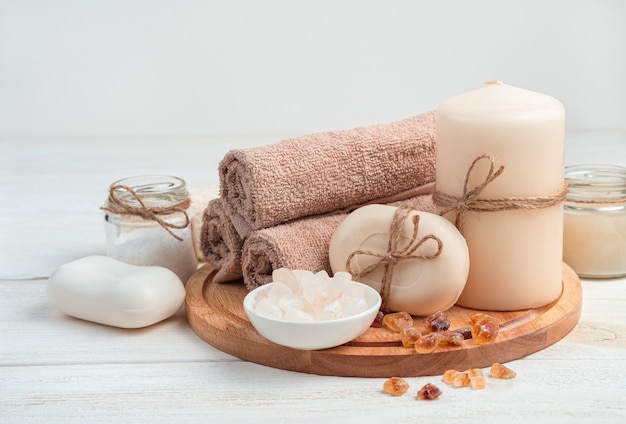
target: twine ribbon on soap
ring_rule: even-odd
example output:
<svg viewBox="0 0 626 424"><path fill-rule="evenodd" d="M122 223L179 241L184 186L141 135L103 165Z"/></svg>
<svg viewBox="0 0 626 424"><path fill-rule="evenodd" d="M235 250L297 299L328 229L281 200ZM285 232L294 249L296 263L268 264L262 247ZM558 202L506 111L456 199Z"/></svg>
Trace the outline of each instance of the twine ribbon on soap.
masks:
<svg viewBox="0 0 626 424"><path fill-rule="evenodd" d="M188 197L176 204L168 206L158 207L148 207L137 193L130 187L123 185L113 185L109 191L109 201L111 205L107 207L101 207L100 209L117 214L139 216L146 220L151 220L156 222L172 236L179 241L183 241L183 238L175 234L171 229L184 229L190 224L190 220L186 211L191 202ZM140 206L135 206L131 205L117 197L116 190L125 189L129 194L133 196ZM185 221L183 224L176 224L162 219L161 216L166 215L177 214L175 213L184 215Z"/></svg>
<svg viewBox="0 0 626 424"><path fill-rule="evenodd" d="M394 268L400 262L412 259L424 259L429 260L434 259L441 255L443 248L443 242L437 236L430 234L418 239L419 215L415 214L411 217L412 208L402 206L397 208L393 216L390 227L387 250L386 252L380 252L372 250L362 249L358 249L352 252L348 257L346 263L346 267L355 280L372 272L379 267L384 267L380 293L382 298L381 311L387 311L387 305L389 298ZM352 259L358 255L365 255L380 258L380 260L358 272L352 269ZM421 246L429 240L434 240L437 244L437 249L435 253L431 254L421 254L415 253ZM405 245L401 247L400 242L404 232L403 231L404 222L410 218L413 227L411 237Z"/></svg>
<svg viewBox="0 0 626 424"><path fill-rule="evenodd" d="M433 193L433 203L443 209L438 213L442 216L452 211L456 212L455 225L462 232L466 212L492 212L524 209L529 210L542 209L561 204L565 201L567 194L567 187L565 183L560 191L553 195L542 197L509 197L490 199L479 199L480 194L487 186L502 174L505 168L501 165L496 171L494 158L486 153L474 159L466 174L462 196L458 197L447 194L437 190ZM482 160L488 160L490 164L489 171L482 182L470 190L469 181L475 166Z"/></svg>

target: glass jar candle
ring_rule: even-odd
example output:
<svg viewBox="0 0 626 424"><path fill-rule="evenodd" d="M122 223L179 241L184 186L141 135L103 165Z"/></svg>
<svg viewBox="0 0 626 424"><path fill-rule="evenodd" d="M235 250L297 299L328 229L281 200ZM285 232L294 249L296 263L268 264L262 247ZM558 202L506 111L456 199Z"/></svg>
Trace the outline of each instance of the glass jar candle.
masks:
<svg viewBox="0 0 626 424"><path fill-rule="evenodd" d="M158 175L129 177L115 182L109 187L109 196L101 209L105 211L104 220L107 250L107 255L123 262L135 265L161 266L173 270L184 284L197 268L197 260L193 246L191 222L194 212L190 205L190 200L185 181L177 177Z"/></svg>
<svg viewBox="0 0 626 424"><path fill-rule="evenodd" d="M608 278L626 275L626 168L612 165L577 165L565 167L565 178L568 185L568 193L564 208L564 240L563 259L580 277L595 278Z"/></svg>

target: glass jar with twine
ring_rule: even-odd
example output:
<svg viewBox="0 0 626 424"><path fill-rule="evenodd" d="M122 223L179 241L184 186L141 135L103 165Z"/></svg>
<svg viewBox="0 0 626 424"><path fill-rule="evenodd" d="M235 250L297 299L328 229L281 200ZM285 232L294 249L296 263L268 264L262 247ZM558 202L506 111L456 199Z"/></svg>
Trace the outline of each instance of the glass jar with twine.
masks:
<svg viewBox="0 0 626 424"><path fill-rule="evenodd" d="M194 211L190 206L190 200L185 181L179 177L160 175L144 175L125 178L112 183L109 188L109 195L105 203L101 208L104 212L106 243L108 256L129 264L147 266L161 266L172 270L184 284L197 268L197 260L193 245L191 223Z"/></svg>

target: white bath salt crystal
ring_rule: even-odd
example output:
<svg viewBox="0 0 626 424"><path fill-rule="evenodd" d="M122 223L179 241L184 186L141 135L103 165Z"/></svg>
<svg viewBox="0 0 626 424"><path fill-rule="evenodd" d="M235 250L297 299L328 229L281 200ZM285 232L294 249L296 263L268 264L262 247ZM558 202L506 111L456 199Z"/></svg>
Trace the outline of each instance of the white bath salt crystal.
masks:
<svg viewBox="0 0 626 424"><path fill-rule="evenodd" d="M277 305L273 303L267 298L263 298L261 299L257 299L254 309L259 315L262 315L270 318L281 319L283 315L283 313Z"/></svg>
<svg viewBox="0 0 626 424"><path fill-rule="evenodd" d="M330 300L327 298L319 298L314 301L315 302L309 303L307 301L307 306L305 310L307 312L315 316L316 316L322 312L324 308L329 302Z"/></svg>
<svg viewBox="0 0 626 424"><path fill-rule="evenodd" d="M325 305L322 311L322 314L329 317L329 319L336 319L345 316L344 312L344 308L340 300L335 300Z"/></svg>
<svg viewBox="0 0 626 424"><path fill-rule="evenodd" d="M342 297L344 310L345 311L344 315L349 316L358 314L368 309L368 305L364 298L357 297L347 298Z"/></svg>
<svg viewBox="0 0 626 424"><path fill-rule="evenodd" d="M285 314L289 311L293 310L297 310L304 311L305 306L305 302L303 298L295 294L287 294L283 296L278 300L278 306Z"/></svg>
<svg viewBox="0 0 626 424"><path fill-rule="evenodd" d="M302 278L307 278L313 276L313 272L308 270L304 270L296 269L297 270L292 270L292 272L296 277L299 282L300 282L304 279Z"/></svg>
<svg viewBox="0 0 626 424"><path fill-rule="evenodd" d="M268 292L268 296L269 300L273 302L274 304L278 304L279 301L282 297L293 294L293 291L284 283L279 281L274 283L267 292Z"/></svg>
<svg viewBox="0 0 626 424"><path fill-rule="evenodd" d="M279 268L272 273L273 283L265 296L260 293L256 303L261 304L261 299L265 299L268 303L262 305L268 316L276 316L280 313L284 320L304 322L329 320L336 319L359 313L367 309L365 294L362 288L353 284L349 272L339 272L331 278L326 271L313 272L305 270L290 270L286 268Z"/></svg>
<svg viewBox="0 0 626 424"><path fill-rule="evenodd" d="M343 310L329 309L327 310L323 310L314 315L314 319L317 321L326 321L340 319L345 317L348 315L345 315Z"/></svg>
<svg viewBox="0 0 626 424"><path fill-rule="evenodd" d="M311 314L314 320L318 322L323 321L329 321L337 318L331 314L332 313L325 311L321 310L316 313L312 314Z"/></svg>
<svg viewBox="0 0 626 424"><path fill-rule="evenodd" d="M272 276L272 281L277 282L281 282L288 286L295 294L299 289L299 285L297 276L292 271L287 268L283 267L284 268L279 268L273 271Z"/></svg>
<svg viewBox="0 0 626 424"><path fill-rule="evenodd" d="M345 284L342 288L342 296L347 297L356 298L360 297L364 297L364 293L362 288L358 285L352 284Z"/></svg>
<svg viewBox="0 0 626 424"><path fill-rule="evenodd" d="M316 278L314 274L308 274L303 276L299 280L300 292L304 297L306 292L307 301L311 302L320 295L320 290L324 290L321 286L320 281Z"/></svg>
<svg viewBox="0 0 626 424"><path fill-rule="evenodd" d="M327 297L326 291L325 289L325 285L317 281L312 281L302 285L302 294L305 300L310 304L315 304L316 300L321 299Z"/></svg>
<svg viewBox="0 0 626 424"><path fill-rule="evenodd" d="M328 281L330 278L329 274L324 270L322 270L315 273L315 277L319 279L324 281Z"/></svg>
<svg viewBox="0 0 626 424"><path fill-rule="evenodd" d="M311 272L305 272L307 273L296 274L297 277L299 282L300 286L303 287L309 284L316 284L318 280L315 274Z"/></svg>
<svg viewBox="0 0 626 424"><path fill-rule="evenodd" d="M295 309L291 309L286 311L283 317L283 319L287 321L308 322L313 322L314 320L313 316L301 310Z"/></svg>
<svg viewBox="0 0 626 424"><path fill-rule="evenodd" d="M333 279L334 280L329 280L329 282L326 287L326 294L328 298L332 299L336 299L340 297L343 291L343 287L345 286L345 282L339 281L337 281Z"/></svg>
<svg viewBox="0 0 626 424"><path fill-rule="evenodd" d="M255 302L258 303L262 298L268 299L269 297L270 290L260 290L255 298Z"/></svg>
<svg viewBox="0 0 626 424"><path fill-rule="evenodd" d="M336 283L337 282L348 282L352 280L352 275L348 272L343 271L339 271L339 272L334 273L333 277Z"/></svg>

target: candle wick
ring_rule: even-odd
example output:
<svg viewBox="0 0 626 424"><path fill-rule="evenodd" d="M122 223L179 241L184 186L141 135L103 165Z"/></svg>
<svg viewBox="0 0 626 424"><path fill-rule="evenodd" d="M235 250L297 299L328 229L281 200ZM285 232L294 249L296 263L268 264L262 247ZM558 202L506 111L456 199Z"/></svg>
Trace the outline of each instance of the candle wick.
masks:
<svg viewBox="0 0 626 424"><path fill-rule="evenodd" d="M484 84L495 85L501 85L503 84L502 81L498 80L492 80L484 82Z"/></svg>

